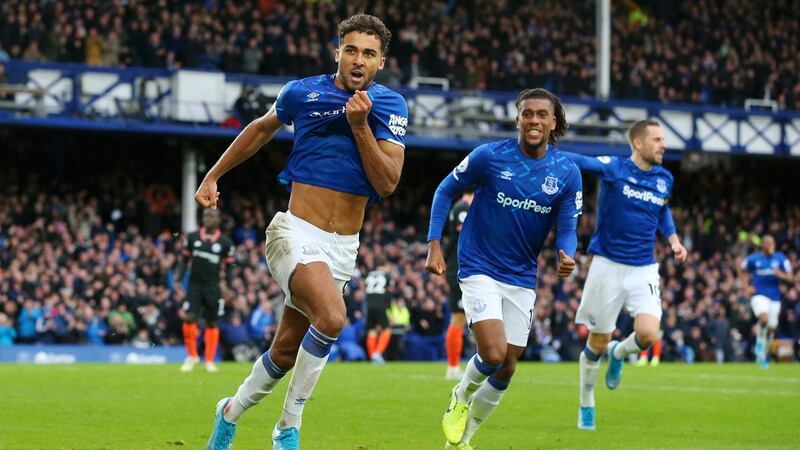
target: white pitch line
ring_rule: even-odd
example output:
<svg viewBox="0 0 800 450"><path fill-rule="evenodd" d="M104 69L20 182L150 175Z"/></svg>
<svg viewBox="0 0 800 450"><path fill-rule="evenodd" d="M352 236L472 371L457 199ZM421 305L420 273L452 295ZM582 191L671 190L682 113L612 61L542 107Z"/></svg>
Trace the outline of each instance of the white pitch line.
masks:
<svg viewBox="0 0 800 450"><path fill-rule="evenodd" d="M715 393L745 395L769 395L783 397L800 397L800 392L791 392L769 389L756 389L713 387L660 385L655 383L646 385L627 383L623 385L625 389L644 390L650 391L655 390L674 392L707 393ZM553 386L578 387L578 382L552 381L539 379L534 381L524 380L515 380L516 383ZM417 374L405 376L397 374L389 375L394 378L400 378L430 381L447 381L442 377Z"/></svg>

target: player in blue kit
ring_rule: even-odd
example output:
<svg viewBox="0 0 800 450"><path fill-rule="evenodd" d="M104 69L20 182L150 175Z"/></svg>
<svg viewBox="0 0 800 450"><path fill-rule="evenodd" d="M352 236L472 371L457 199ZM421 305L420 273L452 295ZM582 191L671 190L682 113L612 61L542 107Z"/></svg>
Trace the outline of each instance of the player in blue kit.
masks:
<svg viewBox="0 0 800 450"><path fill-rule="evenodd" d="M580 357L580 402L578 428L595 430L595 407L594 390L601 357L608 348L609 364L606 375L606 383L609 389L614 389L619 385L624 357L648 348L659 338L661 314L660 281L654 249L657 230L667 237L677 260L683 262L688 255L676 232L668 201L673 183L673 176L661 166L665 149L663 132L658 122L650 120L639 120L628 129L628 138L633 156L625 159L603 156L595 158L569 153L565 153L581 170L599 177L602 181L597 212L597 225L587 251L593 256L576 319L577 323L585 324L590 332L586 346ZM609 342L619 314L624 305L634 319L634 332L621 342Z"/></svg>
<svg viewBox="0 0 800 450"><path fill-rule="evenodd" d="M770 348L778 324L781 307L781 297L779 287L781 281L792 282L792 277L790 260L781 252L775 252L776 246L774 238L770 235L764 235L762 242L762 251L751 254L742 261L740 279L742 286L742 291L746 289L747 277L748 273L752 274L753 284L755 292L751 299L751 306L754 314L757 318L757 339L755 347L756 360L763 369L768 368Z"/></svg>
<svg viewBox="0 0 800 450"><path fill-rule="evenodd" d="M438 275L445 273L446 267L440 244L443 227L454 197L470 187L474 187L474 198L458 239L459 280L462 293L462 302L469 325L476 341L478 353L468 363L461 382L452 390L450 403L442 421L447 448L469 449L472 436L498 405L514 373L517 361L526 346L533 317L538 255L547 236L555 223L557 231L556 247L559 251L558 276L567 277L576 266L573 258L577 244L576 228L582 205L582 189L580 172L573 162L551 147L564 135L568 126L563 108L558 97L543 89L529 89L521 92L516 102L518 138L484 144L473 150L440 184L433 199L428 239L429 247L426 270Z"/></svg>
<svg viewBox="0 0 800 450"><path fill-rule="evenodd" d="M288 388L281 417L272 432L273 449L298 449L302 411L327 361L330 350L346 321L346 313L342 292L354 269L362 224L366 206L393 192L399 180L404 159L404 142L408 113L406 102L400 95L373 81L376 72L383 67L391 33L378 18L360 13L345 20L338 26L339 46L336 51L337 71L335 75L321 75L289 82L284 86L270 111L246 127L206 175L194 198L204 207L215 207L218 198L217 181L222 175L254 154L284 125L294 125L294 147L279 177L291 190L288 211L276 214L266 231L266 257L271 274L284 291L286 304L271 348L259 358L233 397L218 402L213 432L206 446L210 449L228 449L234 436L237 422L243 413L269 394L290 369L294 369Z"/></svg>

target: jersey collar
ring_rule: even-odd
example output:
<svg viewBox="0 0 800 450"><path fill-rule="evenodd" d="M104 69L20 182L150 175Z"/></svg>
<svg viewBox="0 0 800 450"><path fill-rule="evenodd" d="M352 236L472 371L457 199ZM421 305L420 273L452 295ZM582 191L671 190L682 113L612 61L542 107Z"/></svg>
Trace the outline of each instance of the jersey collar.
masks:
<svg viewBox="0 0 800 450"><path fill-rule="evenodd" d="M211 238L211 243L213 243L217 242L217 241L221 235L221 230L218 228L215 232ZM206 241L206 232L205 228L201 227L199 231L199 234L202 241Z"/></svg>

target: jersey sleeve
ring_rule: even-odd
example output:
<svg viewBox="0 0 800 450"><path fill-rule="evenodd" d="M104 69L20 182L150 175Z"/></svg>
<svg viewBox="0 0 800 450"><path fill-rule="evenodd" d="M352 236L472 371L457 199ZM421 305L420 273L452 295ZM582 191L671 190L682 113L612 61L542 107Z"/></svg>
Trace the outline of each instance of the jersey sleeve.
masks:
<svg viewBox="0 0 800 450"><path fill-rule="evenodd" d="M573 256L577 248L577 233L576 235L578 217L582 214L583 199L582 188L582 182L579 171L576 169L572 180L568 185L569 187L562 197L560 201L557 219L556 240L556 246L558 250L563 250L568 255Z"/></svg>
<svg viewBox="0 0 800 450"><path fill-rule="evenodd" d="M398 94L392 95L383 95L377 98L373 102L372 114L374 126L374 133L376 140L386 140L401 146L405 149L405 136L408 123L408 109L407 104L404 98Z"/></svg>
<svg viewBox="0 0 800 450"><path fill-rule="evenodd" d="M783 260L781 264L782 270L787 273L791 274L792 270L791 264L790 260L783 255Z"/></svg>
<svg viewBox="0 0 800 450"><path fill-rule="evenodd" d="M287 125L292 125L297 112L297 108L295 99L297 98L296 92L299 84L298 80L293 80L284 85L278 95L275 105L276 114L280 121Z"/></svg>
<svg viewBox="0 0 800 450"><path fill-rule="evenodd" d="M592 157L564 151L563 155L573 161L582 172L586 172L605 180L610 180L614 179L619 161L617 157L604 156Z"/></svg>
<svg viewBox="0 0 800 450"><path fill-rule="evenodd" d="M741 269L750 272L754 271L753 270L753 256L751 255L752 256L748 256L742 261L741 265Z"/></svg>
<svg viewBox="0 0 800 450"><path fill-rule="evenodd" d="M658 229L664 237L668 237L676 233L676 229L670 208L666 203L661 209L658 225Z"/></svg>
<svg viewBox="0 0 800 450"><path fill-rule="evenodd" d="M440 184L435 192L431 209L431 216L428 237L428 241L441 239L442 230L452 205L453 197L467 188L480 183L488 170L491 150L486 146L480 146L471 152Z"/></svg>

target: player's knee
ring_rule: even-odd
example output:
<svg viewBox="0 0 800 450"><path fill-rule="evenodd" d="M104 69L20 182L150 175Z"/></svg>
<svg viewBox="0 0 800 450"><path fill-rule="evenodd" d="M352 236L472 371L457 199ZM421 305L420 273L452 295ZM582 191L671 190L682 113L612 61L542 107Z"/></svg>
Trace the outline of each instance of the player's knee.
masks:
<svg viewBox="0 0 800 450"><path fill-rule="evenodd" d="M316 329L327 336L332 337L337 337L341 332L346 322L346 314L344 311L340 311L336 309L328 310L328 313L319 314L313 322Z"/></svg>
<svg viewBox="0 0 800 450"><path fill-rule="evenodd" d="M491 366L500 366L504 363L506 356L506 351L505 347L500 347L496 348L489 348L484 351L479 352L481 359L487 364Z"/></svg>
<svg viewBox="0 0 800 450"><path fill-rule="evenodd" d="M607 348L610 338L610 334L590 334L587 345L592 352L598 355L604 354Z"/></svg>
<svg viewBox="0 0 800 450"><path fill-rule="evenodd" d="M658 330L644 330L636 333L636 339L638 344L643 348L648 348L652 346L659 338L659 334Z"/></svg>
<svg viewBox="0 0 800 450"><path fill-rule="evenodd" d="M509 382L514 374L516 369L516 361L511 362L507 361L493 376L497 379L505 382Z"/></svg>

